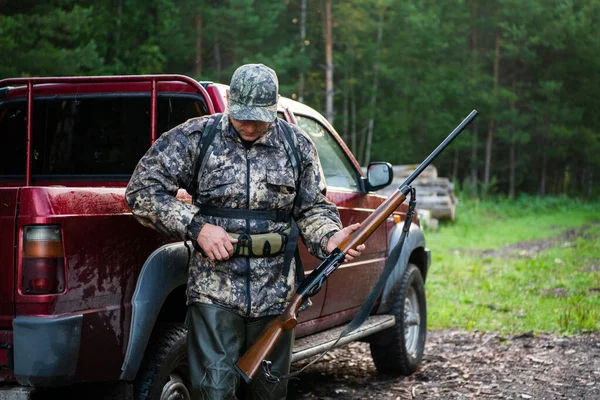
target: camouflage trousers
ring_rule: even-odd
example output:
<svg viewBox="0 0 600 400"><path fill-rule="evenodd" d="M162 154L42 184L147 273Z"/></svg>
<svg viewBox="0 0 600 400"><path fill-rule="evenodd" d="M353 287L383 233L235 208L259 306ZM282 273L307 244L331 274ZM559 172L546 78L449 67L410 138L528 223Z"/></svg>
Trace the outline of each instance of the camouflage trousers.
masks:
<svg viewBox="0 0 600 400"><path fill-rule="evenodd" d="M187 341L191 383L192 383L192 399L197 400L234 400L238 399L253 400L266 400L285 399L287 394L287 381L273 383L266 381L262 368L250 384L245 384L233 366L275 317L255 318L244 318L224 308L214 305L194 303L188 306L186 322L188 329ZM289 373L294 339L294 331L286 331L281 337L269 358L272 363L272 371L281 375Z"/></svg>

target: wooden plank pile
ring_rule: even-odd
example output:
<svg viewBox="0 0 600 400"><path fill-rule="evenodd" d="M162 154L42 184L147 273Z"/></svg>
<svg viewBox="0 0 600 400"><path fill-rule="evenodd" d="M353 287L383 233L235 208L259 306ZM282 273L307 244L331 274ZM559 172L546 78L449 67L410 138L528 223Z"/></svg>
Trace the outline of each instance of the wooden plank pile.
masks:
<svg viewBox="0 0 600 400"><path fill-rule="evenodd" d="M430 164L413 183L412 186L416 188L417 196L417 210L428 210L428 212L420 212L423 217L430 214L432 218L440 220L454 220L456 205L458 200L454 194L454 184L447 178L438 176L437 168ZM419 165L413 164L407 165L399 165L393 166L394 176L392 184L387 187L380 190L376 193L386 196L391 195L415 169Z"/></svg>

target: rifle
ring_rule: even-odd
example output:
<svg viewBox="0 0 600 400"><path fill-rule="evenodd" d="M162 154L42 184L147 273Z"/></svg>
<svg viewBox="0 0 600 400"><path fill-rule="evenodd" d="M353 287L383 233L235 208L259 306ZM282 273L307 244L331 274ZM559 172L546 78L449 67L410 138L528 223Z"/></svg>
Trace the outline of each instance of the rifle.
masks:
<svg viewBox="0 0 600 400"><path fill-rule="evenodd" d="M248 384L257 373L261 364L269 355L283 332L294 329L298 323L297 316L298 311L305 300L319 292L323 283L339 266L344 261L346 252L364 243L379 226L403 203L411 189L410 185L422 172L466 127L479 113L474 109L450 134L413 172L400 186L397 190L366 218L359 228L338 245L301 284L296 291L284 312L274 320L235 365L237 371Z"/></svg>

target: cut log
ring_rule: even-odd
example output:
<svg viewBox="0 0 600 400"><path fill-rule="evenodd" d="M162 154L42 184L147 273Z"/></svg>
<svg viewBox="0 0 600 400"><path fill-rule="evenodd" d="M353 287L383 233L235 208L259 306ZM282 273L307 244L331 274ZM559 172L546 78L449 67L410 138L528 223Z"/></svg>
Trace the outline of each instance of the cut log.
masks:
<svg viewBox="0 0 600 400"><path fill-rule="evenodd" d="M403 177L405 178L409 176L418 166L418 164L410 164L406 165L394 165L393 168L394 176L399 178ZM422 173L420 174L419 178L437 178L438 176L437 168L433 165L429 165L428 167L424 169Z"/></svg>
<svg viewBox="0 0 600 400"><path fill-rule="evenodd" d="M454 194L454 185L447 177L438 177L437 169L433 165L429 165L423 172L412 184L417 193L417 208L425 210L430 210L432 218L443 220L455 220L455 209L458 201ZM394 177L391 185L378 191L377 193L386 196L390 196L404 181L415 169L418 165L413 164L409 165L401 165L393 166Z"/></svg>

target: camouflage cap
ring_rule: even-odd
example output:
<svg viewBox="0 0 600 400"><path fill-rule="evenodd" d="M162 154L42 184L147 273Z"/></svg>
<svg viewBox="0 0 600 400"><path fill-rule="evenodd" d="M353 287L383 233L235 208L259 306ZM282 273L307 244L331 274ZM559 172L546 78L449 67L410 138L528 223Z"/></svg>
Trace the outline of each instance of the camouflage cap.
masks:
<svg viewBox="0 0 600 400"><path fill-rule="evenodd" d="M274 70L262 64L247 64L240 67L234 72L229 89L230 115L237 120L249 120L265 122L272 122L276 119L277 113L278 87L278 79Z"/></svg>

